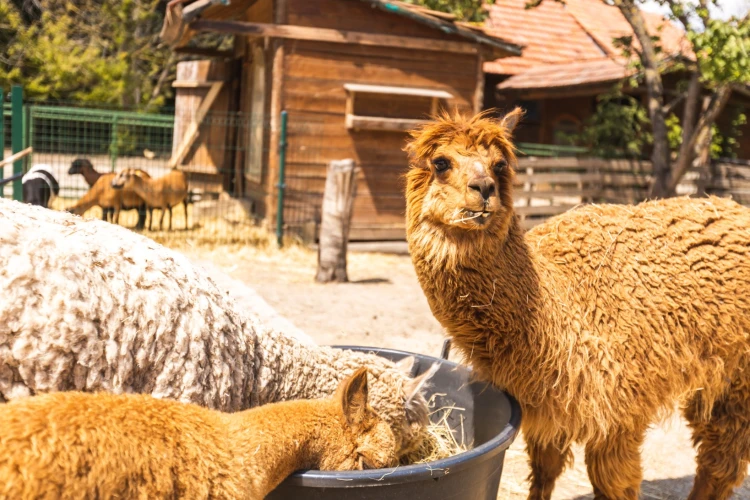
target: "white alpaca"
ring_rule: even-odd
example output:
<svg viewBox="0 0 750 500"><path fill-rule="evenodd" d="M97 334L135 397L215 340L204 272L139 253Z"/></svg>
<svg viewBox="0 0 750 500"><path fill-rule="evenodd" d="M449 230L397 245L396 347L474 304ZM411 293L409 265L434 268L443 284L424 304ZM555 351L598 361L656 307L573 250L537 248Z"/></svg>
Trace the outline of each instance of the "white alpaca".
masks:
<svg viewBox="0 0 750 500"><path fill-rule="evenodd" d="M71 390L122 393L144 393L231 412L282 400L324 397L333 394L340 381L362 365L369 367L371 405L391 424L403 450L409 447L414 434L427 420L426 402L419 392L427 377L411 379L404 373L410 366L397 366L377 356L316 346L309 340L267 328L237 308L233 300L201 270L193 266L186 257L119 226L0 199L0 401L46 392Z"/></svg>

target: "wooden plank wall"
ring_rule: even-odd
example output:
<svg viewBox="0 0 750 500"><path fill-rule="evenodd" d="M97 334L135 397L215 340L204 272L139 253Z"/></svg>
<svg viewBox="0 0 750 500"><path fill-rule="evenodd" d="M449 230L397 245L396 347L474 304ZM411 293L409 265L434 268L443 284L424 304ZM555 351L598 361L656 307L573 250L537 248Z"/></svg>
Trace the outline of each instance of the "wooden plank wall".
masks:
<svg viewBox="0 0 750 500"><path fill-rule="evenodd" d="M348 131L345 126L346 97L344 83L356 83L446 90L456 97L444 104L468 112L472 110L479 56L431 51L401 50L387 47L286 40L284 50L282 107L289 112L289 129L286 174L287 196L284 219L291 225L298 221L318 220L328 162L352 157L359 168L351 234L352 239L399 239L404 237L404 216L405 206L402 177L407 167L406 154L402 151L408 135L403 132L381 131ZM292 25L457 41L466 41L393 14L374 9L363 2L334 0L286 0L286 23ZM357 105L361 110L367 103L358 95ZM382 117L394 110L384 107Z"/></svg>

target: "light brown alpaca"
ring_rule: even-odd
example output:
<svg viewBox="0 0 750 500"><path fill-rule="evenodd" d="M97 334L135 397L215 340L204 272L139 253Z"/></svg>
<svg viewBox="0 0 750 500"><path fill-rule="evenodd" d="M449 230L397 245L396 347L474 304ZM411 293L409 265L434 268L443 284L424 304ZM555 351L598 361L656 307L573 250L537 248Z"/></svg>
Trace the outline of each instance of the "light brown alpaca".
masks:
<svg viewBox="0 0 750 500"><path fill-rule="evenodd" d="M156 179L147 179L137 175L136 169L124 169L111 180L112 187L116 189L132 190L145 200L150 211L155 208L161 209L161 217L158 230L164 230L164 217L167 211L169 212L169 230L172 230L172 207L182 203L185 213L185 228L188 229L187 208L188 183L184 172L174 168L166 174ZM149 225L149 230L153 230L153 213Z"/></svg>
<svg viewBox="0 0 750 500"><path fill-rule="evenodd" d="M412 164L407 176L407 237L415 268L432 310L480 376L513 394L522 406L524 431L531 464L530 499L550 499L555 481L571 458L570 443L583 442L589 476L597 499L637 499L641 483L640 448L648 426L680 404L692 427L698 450L696 483L689 499L726 499L745 476L750 454L750 211L727 199L672 199L633 205L589 205L554 218L524 234L513 211L511 189L516 161L510 135L522 112L518 108L498 122L482 115L471 118L445 116L415 132L408 147Z"/></svg>
<svg viewBox="0 0 750 500"><path fill-rule="evenodd" d="M395 462L395 440L390 428L368 405L367 369L361 368L340 384L335 397L319 400L303 400L273 404L237 413L224 413L192 405L140 395L89 394L74 392L50 394L20 399L0 406L0 497L17 499L48 498L209 498L261 500L292 472L302 469L349 470L390 466Z"/></svg>

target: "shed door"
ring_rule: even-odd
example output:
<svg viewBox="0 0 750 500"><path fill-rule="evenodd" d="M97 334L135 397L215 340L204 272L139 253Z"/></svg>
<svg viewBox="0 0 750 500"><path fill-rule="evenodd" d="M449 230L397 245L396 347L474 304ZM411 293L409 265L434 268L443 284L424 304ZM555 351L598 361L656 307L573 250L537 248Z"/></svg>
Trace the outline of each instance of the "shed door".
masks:
<svg viewBox="0 0 750 500"><path fill-rule="evenodd" d="M250 119L247 129L248 137L247 141L248 151L245 156L246 160L245 172L249 181L260 183L262 179L263 157L263 144L265 125L265 111L266 75L264 51L262 45L252 44L252 75Z"/></svg>

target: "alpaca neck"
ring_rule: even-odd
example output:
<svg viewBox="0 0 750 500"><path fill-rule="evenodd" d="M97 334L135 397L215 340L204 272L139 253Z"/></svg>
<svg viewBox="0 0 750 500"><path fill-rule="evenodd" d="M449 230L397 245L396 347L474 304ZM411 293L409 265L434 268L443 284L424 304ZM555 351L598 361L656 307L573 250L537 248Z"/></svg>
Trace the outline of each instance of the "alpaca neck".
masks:
<svg viewBox="0 0 750 500"><path fill-rule="evenodd" d="M84 168L81 172L86 182L90 187L94 185L98 180L103 175L92 168Z"/></svg>
<svg viewBox="0 0 750 500"><path fill-rule="evenodd" d="M244 482L255 495L250 498L263 498L294 471L319 467L320 459L325 448L336 444L335 439L328 430L333 426L338 425L340 416L333 411L334 407L332 401L320 400L304 400L279 403L229 415L230 422L228 435L229 443L237 464L232 473L242 475Z"/></svg>
<svg viewBox="0 0 750 500"><path fill-rule="evenodd" d="M441 230L424 222L410 229L409 240L410 251L419 280L434 314L481 377L505 388L523 403L538 404L544 385L558 372L542 358L558 340L547 326L551 321L550 316L558 305L550 300L542 279L548 271L542 267L526 243L517 219L513 218L506 231L501 229L494 233ZM508 367L533 367L534 373ZM540 385L540 391L528 391L529 384Z"/></svg>

